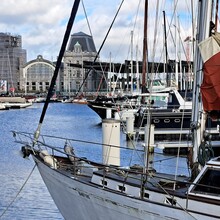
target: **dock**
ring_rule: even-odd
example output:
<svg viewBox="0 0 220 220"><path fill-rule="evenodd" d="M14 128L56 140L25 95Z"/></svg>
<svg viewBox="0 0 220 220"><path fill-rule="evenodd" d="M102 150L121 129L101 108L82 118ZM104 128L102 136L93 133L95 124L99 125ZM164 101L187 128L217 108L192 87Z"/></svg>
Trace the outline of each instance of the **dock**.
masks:
<svg viewBox="0 0 220 220"><path fill-rule="evenodd" d="M27 102L25 98L21 97L0 97L0 109L2 110L13 109L17 109L24 108L28 107L32 105L32 102Z"/></svg>

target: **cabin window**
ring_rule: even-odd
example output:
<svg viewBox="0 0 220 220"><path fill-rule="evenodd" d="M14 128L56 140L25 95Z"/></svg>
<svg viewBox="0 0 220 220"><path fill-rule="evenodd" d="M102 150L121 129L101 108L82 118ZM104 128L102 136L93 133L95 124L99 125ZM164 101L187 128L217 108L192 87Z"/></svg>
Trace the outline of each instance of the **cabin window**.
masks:
<svg viewBox="0 0 220 220"><path fill-rule="evenodd" d="M149 199L149 194L145 192L144 195L145 200L146 198Z"/></svg>
<svg viewBox="0 0 220 220"><path fill-rule="evenodd" d="M208 169L206 172L197 183L193 190L193 192L198 193L218 194L220 193L220 171L218 170L212 169Z"/></svg>
<svg viewBox="0 0 220 220"><path fill-rule="evenodd" d="M119 185L118 188L121 192L123 192L127 189L123 186Z"/></svg>
<svg viewBox="0 0 220 220"><path fill-rule="evenodd" d="M165 199L165 203L171 205L176 205L176 200L172 198L166 197Z"/></svg>
<svg viewBox="0 0 220 220"><path fill-rule="evenodd" d="M104 186L107 186L107 181L105 180L101 180L101 184Z"/></svg>

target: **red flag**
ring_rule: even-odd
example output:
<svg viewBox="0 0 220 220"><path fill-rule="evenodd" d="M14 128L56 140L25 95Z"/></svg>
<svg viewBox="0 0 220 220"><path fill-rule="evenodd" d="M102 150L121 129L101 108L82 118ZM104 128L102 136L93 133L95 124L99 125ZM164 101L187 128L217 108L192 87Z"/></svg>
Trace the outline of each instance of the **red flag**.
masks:
<svg viewBox="0 0 220 220"><path fill-rule="evenodd" d="M209 112L212 111L219 111L220 109L220 47L218 43L214 37L210 37L204 41L199 45L201 53L202 56L204 61L203 72L203 81L201 87L203 106L204 110Z"/></svg>
<svg viewBox="0 0 220 220"><path fill-rule="evenodd" d="M216 54L207 61L204 63L203 70L204 76L203 81L201 87L202 96L203 106L205 111L220 110L220 52Z"/></svg>

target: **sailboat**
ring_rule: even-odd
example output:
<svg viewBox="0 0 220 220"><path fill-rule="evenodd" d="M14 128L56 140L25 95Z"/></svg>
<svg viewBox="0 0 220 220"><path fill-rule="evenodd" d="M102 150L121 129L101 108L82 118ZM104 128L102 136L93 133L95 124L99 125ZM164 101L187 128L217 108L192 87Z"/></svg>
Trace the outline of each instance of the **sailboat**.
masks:
<svg viewBox="0 0 220 220"><path fill-rule="evenodd" d="M134 126L138 129L145 126L148 122L148 116L150 114L151 122L149 122L154 124L156 129L160 129L161 130L165 128L174 129L180 129L183 127L188 130L190 126L191 118L192 102L189 91L183 94L181 94L177 87L172 86L170 80L167 80L167 85L171 85L167 88L161 79L153 79L153 77L146 76L147 74L147 65L151 65L147 61L146 53L147 47L146 38L147 40L147 22L145 22L144 27L143 59L142 66L142 75L141 92L138 90L134 92L132 80L133 72L133 62L131 58L131 86L129 94L121 94L114 93L109 96L98 96L93 100L88 100L88 106L99 115L101 119L112 118L120 119L124 123L127 117L135 117ZM147 20L147 14L148 2L145 5L145 20ZM151 87L147 89L146 77ZM151 66L151 69L154 69L154 62ZM139 68L137 68L137 72L139 72ZM155 75L152 72L151 75Z"/></svg>
<svg viewBox="0 0 220 220"><path fill-rule="evenodd" d="M130 166L123 166L120 162L120 139L119 141L120 122L112 119L104 119L102 126L103 131L102 156L102 162L92 160L83 155L78 155L76 148L75 140L65 138L61 138L40 134L42 123L51 94L52 88L50 87L48 96L43 109L38 128L34 134L23 132L12 131L16 142L22 144L22 150L24 158L31 155L36 164L43 179L55 203L63 216L66 220L70 220L74 219L79 220L113 220L118 219L135 220L158 219L196 219L203 220L220 219L220 157L211 157L201 158L201 149L197 152L199 146L207 146L199 132L200 124L195 122L193 136L193 156L190 164L192 169L190 177L176 174L160 173L150 167L149 162L148 145L144 156L145 166L136 165ZM210 16L206 10L211 8L211 1L207 0L199 0L200 16L206 15L209 21ZM200 34L199 40L201 48L205 48L206 43L211 41L219 49L214 36L209 36ZM61 62L63 50L61 49L51 86L55 84L57 68ZM75 0L70 20L74 21L74 15L79 4L79 0ZM73 23L69 22L62 48L64 48L70 28ZM201 101L196 96L200 92L195 92L194 100ZM203 26L208 26L209 22L205 23L200 17L197 19L203 21ZM203 155L209 151L205 148L202 154ZM201 113L195 108L195 115ZM89 145L95 145L95 143L88 142ZM202 32L201 25L198 31ZM85 140L80 142L85 145ZM200 59L200 53L196 58ZM200 116L195 119L199 121ZM220 50L217 50L219 55Z"/></svg>

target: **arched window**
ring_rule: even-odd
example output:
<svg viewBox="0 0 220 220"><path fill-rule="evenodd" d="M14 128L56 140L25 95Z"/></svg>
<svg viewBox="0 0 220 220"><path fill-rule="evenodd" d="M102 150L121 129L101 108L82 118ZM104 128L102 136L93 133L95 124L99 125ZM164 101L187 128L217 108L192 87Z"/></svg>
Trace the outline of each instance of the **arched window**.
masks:
<svg viewBox="0 0 220 220"><path fill-rule="evenodd" d="M82 52L82 48L78 41L77 41L75 45L74 46L74 51L75 53L79 53Z"/></svg>

